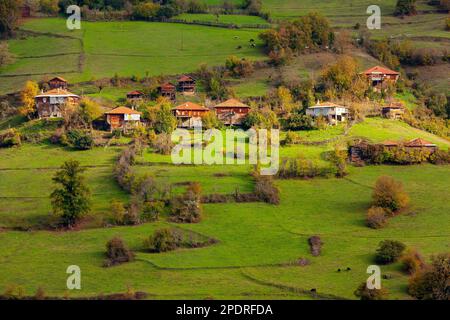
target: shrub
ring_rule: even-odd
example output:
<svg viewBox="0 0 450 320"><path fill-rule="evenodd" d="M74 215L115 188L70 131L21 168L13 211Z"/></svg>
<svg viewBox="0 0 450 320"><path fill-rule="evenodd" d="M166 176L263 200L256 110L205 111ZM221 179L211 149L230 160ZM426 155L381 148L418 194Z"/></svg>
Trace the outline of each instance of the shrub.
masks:
<svg viewBox="0 0 450 320"><path fill-rule="evenodd" d="M416 0L398 0L395 8L394 15L396 16L413 15L417 14L416 4Z"/></svg>
<svg viewBox="0 0 450 320"><path fill-rule="evenodd" d="M145 202L143 206L143 212L141 216L142 220L145 221L157 221L159 218L160 214L162 214L164 210L166 204L162 201L152 201L150 202Z"/></svg>
<svg viewBox="0 0 450 320"><path fill-rule="evenodd" d="M408 289L409 294L418 299L425 300L450 300L449 280L450 276L450 253L445 253L432 257L432 264L421 271L418 272L410 279Z"/></svg>
<svg viewBox="0 0 450 320"><path fill-rule="evenodd" d="M172 141L171 136L170 134L162 133L158 135L153 144L153 148L155 149L155 152L165 155L169 155L172 149L173 145Z"/></svg>
<svg viewBox="0 0 450 320"><path fill-rule="evenodd" d="M152 236L144 242L144 246L151 252L155 252L157 253L170 251L174 250L179 246L180 242L180 237L175 230L169 228L160 229L156 230Z"/></svg>
<svg viewBox="0 0 450 320"><path fill-rule="evenodd" d="M387 176L382 176L377 179L374 191L372 197L374 206L380 207L396 212L401 209L405 208L409 202L409 198L407 194L403 189L403 183L396 181L391 177Z"/></svg>
<svg viewBox="0 0 450 320"><path fill-rule="evenodd" d="M354 293L355 295L356 296L362 300L383 300L387 299L388 295L388 293L387 289L383 288L377 289L368 289L367 286L366 282L364 282L360 284L360 285Z"/></svg>
<svg viewBox="0 0 450 320"><path fill-rule="evenodd" d="M274 185L272 176L263 176L259 175L254 178L256 179L255 192L256 196L262 201L272 204L279 205L280 201L279 189Z"/></svg>
<svg viewBox="0 0 450 320"><path fill-rule="evenodd" d="M198 223L201 219L202 209L200 199L201 201L201 189L199 183L194 183L189 186L187 191L181 196L175 197L171 202L172 207L172 211L170 215L170 220L174 222L181 223Z"/></svg>
<svg viewBox="0 0 450 320"><path fill-rule="evenodd" d="M37 300L43 300L47 297L46 296L44 289L42 287L38 287L38 288L35 294L34 299Z"/></svg>
<svg viewBox="0 0 450 320"><path fill-rule="evenodd" d="M404 271L410 274L414 274L419 271L423 270L424 266L425 268L425 263L422 257L418 251L414 249L409 249L401 258L402 266Z"/></svg>
<svg viewBox="0 0 450 320"><path fill-rule="evenodd" d="M318 236L313 236L308 239L308 241L310 248L311 254L314 256L319 256L321 253L321 248L323 244L320 237Z"/></svg>
<svg viewBox="0 0 450 320"><path fill-rule="evenodd" d="M20 146L21 144L21 136L19 132L15 129L9 129L2 133L0 135L0 147L4 147L6 148L16 146Z"/></svg>
<svg viewBox="0 0 450 320"><path fill-rule="evenodd" d="M406 247L404 244L398 241L390 240L384 240L379 243L379 247L376 254L376 262L382 264L389 264L394 262L398 260L401 256Z"/></svg>
<svg viewBox="0 0 450 320"><path fill-rule="evenodd" d="M87 132L80 130L70 130L67 134L67 139L70 146L78 150L87 150L92 148L94 144L92 136Z"/></svg>
<svg viewBox="0 0 450 320"><path fill-rule="evenodd" d="M124 224L126 210L123 203L121 201L113 200L111 204L111 212L114 222L119 225Z"/></svg>
<svg viewBox="0 0 450 320"><path fill-rule="evenodd" d="M133 252L127 247L123 240L119 237L115 237L107 242L106 247L106 253L107 259L105 262L104 266L111 266L127 262L133 261L135 256Z"/></svg>
<svg viewBox="0 0 450 320"><path fill-rule="evenodd" d="M443 150L436 150L430 157L429 161L434 164L439 165L449 164L450 162L450 150L445 151Z"/></svg>
<svg viewBox="0 0 450 320"><path fill-rule="evenodd" d="M387 218L386 213L384 209L380 207L372 207L367 211L366 222L367 226L374 229L378 229L384 227L387 223Z"/></svg>

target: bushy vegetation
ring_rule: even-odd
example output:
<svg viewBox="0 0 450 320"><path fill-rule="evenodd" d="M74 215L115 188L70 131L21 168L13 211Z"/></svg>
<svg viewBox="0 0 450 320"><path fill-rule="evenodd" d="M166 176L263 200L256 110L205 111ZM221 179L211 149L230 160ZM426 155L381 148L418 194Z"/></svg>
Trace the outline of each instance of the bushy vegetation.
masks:
<svg viewBox="0 0 450 320"><path fill-rule="evenodd" d="M255 194L261 201L276 205L280 204L280 199L279 190L274 184L272 176L255 175Z"/></svg>
<svg viewBox="0 0 450 320"><path fill-rule="evenodd" d="M135 257L134 253L129 249L125 243L121 238L116 236L107 242L106 247L106 254L107 258L104 263L104 267L108 267L124 263L133 261Z"/></svg>
<svg viewBox="0 0 450 320"><path fill-rule="evenodd" d="M417 0L397 0L396 9L395 7L394 15L399 16L409 15L413 15L417 14L416 1Z"/></svg>
<svg viewBox="0 0 450 320"><path fill-rule="evenodd" d="M360 284L360 285L354 293L356 297L360 298L362 300L386 300L388 297L389 293L387 289L382 287L383 288L377 289L371 289L367 288L367 286L366 282L364 282Z"/></svg>
<svg viewBox="0 0 450 320"><path fill-rule="evenodd" d="M415 249L408 249L405 254L402 255L401 259L402 267L404 271L410 274L414 274L423 270L425 266L425 262L421 254Z"/></svg>
<svg viewBox="0 0 450 320"><path fill-rule="evenodd" d="M416 272L410 279L408 289L409 294L418 299L423 300L449 300L450 298L449 284L450 274L450 254L444 253L432 257L432 261L431 265L425 267L423 271Z"/></svg>
<svg viewBox="0 0 450 320"><path fill-rule="evenodd" d="M277 65L282 65L289 61L294 54L317 50L324 50L332 46L334 39L334 35L327 19L319 14L315 13L311 13L296 20L287 22L282 22L278 28L266 31L260 34L260 37L263 41L272 62Z"/></svg>
<svg viewBox="0 0 450 320"><path fill-rule="evenodd" d="M372 196L374 206L381 207L390 212L395 213L404 208L409 204L409 198L408 194L404 191L402 183L393 179L392 177L386 176L382 176L377 179L374 190Z"/></svg>
<svg viewBox="0 0 450 320"><path fill-rule="evenodd" d="M380 207L370 207L368 211L366 217L366 222L367 226L374 229L378 229L382 228L387 225L388 219L385 209Z"/></svg>
<svg viewBox="0 0 450 320"><path fill-rule="evenodd" d="M407 248L404 244L398 241L390 240L384 240L379 243L379 247L377 251L375 259L377 263L382 264L389 264L397 261L401 257L403 252Z"/></svg>
<svg viewBox="0 0 450 320"><path fill-rule="evenodd" d="M7 148L21 145L21 136L19 132L15 129L9 129L0 134L0 148Z"/></svg>
<svg viewBox="0 0 450 320"><path fill-rule="evenodd" d="M77 130L75 129L67 132L66 136L68 145L73 148L79 150L88 150L92 148L94 144L93 138L89 132L81 130Z"/></svg>
<svg viewBox="0 0 450 320"><path fill-rule="evenodd" d="M171 200L171 207L170 220L177 223L198 223L201 219L202 214L201 195L201 187L199 183L194 183L189 185L186 191L183 195L175 197Z"/></svg>

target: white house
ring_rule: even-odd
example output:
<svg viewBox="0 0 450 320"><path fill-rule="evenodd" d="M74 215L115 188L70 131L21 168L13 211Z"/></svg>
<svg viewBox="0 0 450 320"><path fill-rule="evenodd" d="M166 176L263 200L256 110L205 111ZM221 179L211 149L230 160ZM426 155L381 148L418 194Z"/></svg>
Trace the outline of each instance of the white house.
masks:
<svg viewBox="0 0 450 320"><path fill-rule="evenodd" d="M346 121L348 117L349 112L348 108L336 104L331 102L325 102L321 103L319 102L315 105L310 107L306 110L306 114L313 117L317 117L322 116L326 118L330 124L335 124Z"/></svg>

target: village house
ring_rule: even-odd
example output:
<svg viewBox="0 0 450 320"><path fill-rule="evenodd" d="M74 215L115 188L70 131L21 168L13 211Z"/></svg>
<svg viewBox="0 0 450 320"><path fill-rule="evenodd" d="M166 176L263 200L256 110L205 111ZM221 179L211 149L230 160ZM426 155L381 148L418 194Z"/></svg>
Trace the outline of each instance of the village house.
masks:
<svg viewBox="0 0 450 320"><path fill-rule="evenodd" d="M145 96L145 94L139 91L131 91L133 92L128 92L126 96L128 100L134 101L138 100L142 100Z"/></svg>
<svg viewBox="0 0 450 320"><path fill-rule="evenodd" d="M402 119L403 116L405 112L404 107L400 105L389 105L391 106L387 106L383 107L381 113L382 117L384 117L390 119Z"/></svg>
<svg viewBox="0 0 450 320"><path fill-rule="evenodd" d="M196 126L201 123L201 117L210 111L209 109L203 106L191 102L187 102L177 106L172 109L173 115L177 118L179 127L187 128L191 128Z"/></svg>
<svg viewBox="0 0 450 320"><path fill-rule="evenodd" d="M196 81L191 77L186 75L182 75L178 80L178 87L179 91L183 93L183 94L192 95L195 93Z"/></svg>
<svg viewBox="0 0 450 320"><path fill-rule="evenodd" d="M392 83L396 83L398 80L400 75L398 72L379 66L375 66L361 73L367 78L374 90L381 90L385 88L387 84Z"/></svg>
<svg viewBox="0 0 450 320"><path fill-rule="evenodd" d="M110 127L111 132L116 129L121 129L126 130L130 128L138 126L140 122L141 118L141 112L122 106L123 107L118 107L112 110L105 113L106 117L106 121Z"/></svg>
<svg viewBox="0 0 450 320"><path fill-rule="evenodd" d="M53 89L35 96L35 103L39 118L51 118L62 117L62 107L66 105L74 105L79 103L80 97L66 90L61 89L57 88L58 89Z"/></svg>
<svg viewBox="0 0 450 320"><path fill-rule="evenodd" d="M250 111L250 107L247 105L236 99L230 99L217 105L214 108L216 112L218 119L226 125L241 125L244 118Z"/></svg>
<svg viewBox="0 0 450 320"><path fill-rule="evenodd" d="M163 84L159 87L158 88L159 94L163 97L165 97L171 100L175 100L176 96L176 86L169 82Z"/></svg>
<svg viewBox="0 0 450 320"><path fill-rule="evenodd" d="M25 4L20 7L21 13L21 17L23 18L27 18L31 17L31 8L30 6Z"/></svg>
<svg viewBox="0 0 450 320"><path fill-rule="evenodd" d="M61 77L54 77L47 82L50 89L60 89L67 90L68 86L68 81Z"/></svg>
<svg viewBox="0 0 450 320"><path fill-rule="evenodd" d="M306 115L313 117L317 117L321 116L327 119L328 123L334 125L347 120L349 112L348 108L339 105L331 102L326 102L320 103L319 101L316 105L309 107L306 111Z"/></svg>

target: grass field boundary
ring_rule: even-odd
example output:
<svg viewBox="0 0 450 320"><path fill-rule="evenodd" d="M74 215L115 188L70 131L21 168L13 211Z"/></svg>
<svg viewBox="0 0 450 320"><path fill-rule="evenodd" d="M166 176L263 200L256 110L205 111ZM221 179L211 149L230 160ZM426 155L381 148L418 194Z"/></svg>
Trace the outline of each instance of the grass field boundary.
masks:
<svg viewBox="0 0 450 320"><path fill-rule="evenodd" d="M255 278L255 277L241 270L242 276L248 280L261 285L273 287L285 291L291 292L295 294L307 295L315 299L320 298L318 299L333 300L349 300L349 299L339 296L331 294L323 293L311 292L313 291L307 289L289 286L282 284L276 283Z"/></svg>

